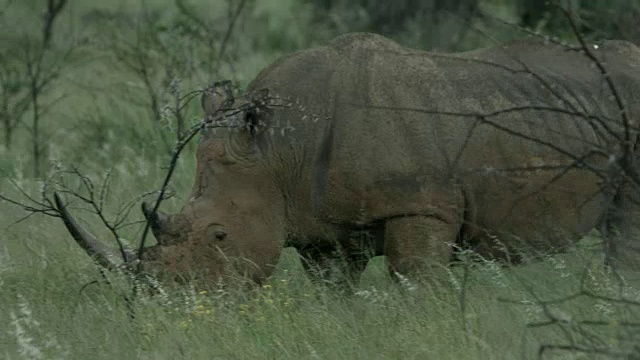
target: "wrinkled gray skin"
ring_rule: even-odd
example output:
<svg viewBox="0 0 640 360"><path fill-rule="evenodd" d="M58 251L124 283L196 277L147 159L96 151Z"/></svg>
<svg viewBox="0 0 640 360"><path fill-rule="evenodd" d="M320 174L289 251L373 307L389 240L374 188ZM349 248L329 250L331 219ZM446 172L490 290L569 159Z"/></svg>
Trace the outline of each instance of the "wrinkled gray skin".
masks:
<svg viewBox="0 0 640 360"><path fill-rule="evenodd" d="M599 191L602 180L588 168L606 169L610 154L621 154L619 143L610 132L622 137L620 113L599 71L579 52L537 42L517 42L509 45L456 54L437 54L408 49L378 35L358 33L340 36L326 46L289 54L262 71L246 92L268 91L269 95L295 99L293 107L272 106L269 112L239 114L247 123L263 122L266 126L235 131L219 129L205 133L197 150L197 172L192 192L180 213L170 216L146 212L159 244L147 255L156 268L176 276L188 274L207 281L225 277L246 277L260 284L272 271L284 246L295 246L311 276L357 278L371 256L386 255L390 272L413 276L424 275L451 262L454 244L471 248L488 257L505 257L505 248L514 261L514 250L524 244L530 250L543 252L562 250L594 228L620 230L623 236L613 237L612 258L624 264L638 264L637 254L619 248L639 247L627 234L637 228L630 188ZM594 51L605 63L636 126L640 106L640 49L625 41L607 41ZM509 111L481 119L475 115L531 105L540 105L602 117L602 124L556 111L532 110ZM221 117L220 106L226 95L220 93L202 98L207 117ZM574 159L584 157L585 167L567 169ZM279 127L288 122L296 129L281 136Z"/></svg>

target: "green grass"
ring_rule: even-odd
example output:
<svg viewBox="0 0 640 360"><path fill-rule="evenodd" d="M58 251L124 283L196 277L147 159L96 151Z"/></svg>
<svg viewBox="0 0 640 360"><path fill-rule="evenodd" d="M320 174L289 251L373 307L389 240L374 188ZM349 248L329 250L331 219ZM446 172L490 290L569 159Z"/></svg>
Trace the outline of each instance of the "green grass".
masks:
<svg viewBox="0 0 640 360"><path fill-rule="evenodd" d="M466 285L461 287L465 267L453 267L448 287L434 290L419 284L416 291L390 281L382 257L373 260L352 296L343 296L309 282L294 251L286 248L276 273L265 287L254 292L230 293L221 290L198 294L187 288L164 288L164 295L140 298L135 305L136 319L129 319L130 310L122 296L130 290L127 281L118 275L108 274L112 287L105 284L99 271L69 236L59 219L39 214L23 220L28 213L6 202L0 202L0 358L13 359L361 359L505 359L536 358L539 345L573 343L584 347L610 347L609 351L630 351L629 333L623 322L640 322L640 308L586 297L551 306L552 314L572 320L561 326L530 327L526 325L547 320L538 300L561 298L576 291L586 273L586 286L597 294L617 297L617 282L603 270L601 254L591 250L589 239L567 253L510 269L488 261L473 265ZM75 166L99 185L108 170L112 172L106 215L113 216L119 204L159 187L168 161L167 147L160 139L163 134L172 144L172 117L153 122L143 82L118 61L106 46L113 31L129 39L133 29L86 20L86 14L96 10L119 10L120 18L139 21L140 4L128 1L112 2L82 1L70 5L55 45L63 48L72 35L85 40L60 78L42 94L44 104L63 97L42 116L44 140L48 146L46 170L51 173L59 161L64 167ZM222 63L217 78L233 78L245 87L258 71L283 53L320 43L336 34L318 24L310 27L311 9L292 0L260 2L240 21L227 50L234 67ZM25 200L15 184L37 198L42 182L33 179L28 111L11 148L0 146L0 193L14 199ZM184 153L172 183L176 196L162 204L167 212L178 210L188 193L194 175L194 143ZM0 23L6 35L36 29L38 18L27 8L0 1L4 21ZM163 103L171 94L164 77L170 64L165 55L184 55L184 48L174 47L163 53L150 49L151 79ZM212 31L224 32L227 25L225 0L195 2L201 14L213 14ZM182 94L208 84L210 75L199 68L180 77ZM100 238L109 239L107 230L91 215L74 207L73 212ZM162 25L174 23L173 1L159 0L146 3L161 13ZM121 237L130 240L140 239L142 225L134 224L122 230ZM468 36L464 48L477 47L491 42L477 32ZM603 321L607 326L595 325L585 330L578 327L579 320ZM196 103L186 113L188 121L196 121L200 115ZM625 297L640 302L640 293L625 287ZM142 215L135 209L127 220L142 221ZM528 301L525 305L506 302L500 299ZM494 34L499 39L509 38L509 33ZM195 54L207 53L202 43ZM559 358L582 358L564 353ZM40 7L38 1L21 3Z"/></svg>
<svg viewBox="0 0 640 360"><path fill-rule="evenodd" d="M277 272L261 290L248 293L230 293L212 290L198 294L187 288L166 288L164 295L141 299L135 306L136 320L128 318L128 307L120 295L129 291L125 280L116 275L109 276L113 285L87 283L102 279L97 269L69 238L57 219L39 217L26 224L9 226L3 236L0 276L0 321L3 325L0 340L5 358L87 358L204 359L309 358L332 359L405 358L426 359L503 359L532 358L541 344L558 344L567 342L562 332L555 328L527 329L526 324L546 320L533 294L543 299L559 298L577 291L585 263L591 263L587 286L600 294L614 295L615 284L599 265L601 258L586 249L576 249L569 253L512 269L500 267L493 263L481 263L473 267L467 286L464 317L460 305L461 266L452 270L453 286L434 292L420 285L415 291L391 282L384 272L382 257L373 260L353 296L341 296L323 287L310 284L294 252L286 249ZM628 350L630 343L615 344L623 329L613 321L640 321L640 313L594 299L585 298L552 307L553 312L575 320L602 320L612 325L597 330L596 334L614 349ZM578 342L586 342L572 325L565 325ZM502 302L499 298L530 301L527 306ZM627 296L640 302L640 294L629 288ZM12 222L9 216L3 216L3 229Z"/></svg>

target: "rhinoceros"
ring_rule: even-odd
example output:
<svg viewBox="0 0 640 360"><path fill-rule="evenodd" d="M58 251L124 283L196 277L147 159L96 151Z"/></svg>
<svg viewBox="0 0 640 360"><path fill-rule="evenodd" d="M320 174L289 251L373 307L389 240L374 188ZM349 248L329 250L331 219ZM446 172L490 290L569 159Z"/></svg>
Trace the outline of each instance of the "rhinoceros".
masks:
<svg viewBox="0 0 640 360"><path fill-rule="evenodd" d="M280 59L260 72L245 90L265 106L242 107L255 101L235 99L220 85L210 88L201 99L206 119L222 119L231 107L242 126L204 131L197 149L197 172L192 190L181 211L171 216L144 208L158 244L149 248L143 260L170 276L188 275L206 281L242 276L259 284L271 274L284 247L295 247L310 275L320 279L340 273L357 279L372 256L385 255L390 273L418 277L450 264L457 248L469 248L484 256L498 259L517 254L519 243L536 252L561 251L593 229L617 229L612 239L613 259L625 264L637 264L638 257L626 249L637 244L630 235L638 226L636 188L616 177L625 139L635 141L640 103L640 48L625 41L607 41L590 49L605 67L616 90L615 97L597 64L581 50L534 40L526 40L479 50L450 54L411 50L377 34L357 33L340 36L324 46L295 52ZM94 256L108 251L81 229L60 204L68 229ZM627 121L620 120L624 108Z"/></svg>

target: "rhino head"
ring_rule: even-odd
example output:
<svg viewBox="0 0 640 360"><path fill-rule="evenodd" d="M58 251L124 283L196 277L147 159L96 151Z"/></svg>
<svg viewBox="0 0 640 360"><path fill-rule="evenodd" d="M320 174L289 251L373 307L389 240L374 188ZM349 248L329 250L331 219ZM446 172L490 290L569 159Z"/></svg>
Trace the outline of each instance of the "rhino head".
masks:
<svg viewBox="0 0 640 360"><path fill-rule="evenodd" d="M157 246L147 247L143 259L144 268L151 268L160 274L177 280L196 279L204 283L221 280L225 282L249 279L258 284L269 276L279 257L285 238L283 197L270 177L270 162L259 142L268 112L265 107L254 106L257 101L245 99L238 101L231 94L228 82L215 84L203 94L201 101L210 129L205 129L197 149L197 170L191 194L179 213L171 215L153 211L147 204L143 204L143 212L157 241ZM64 221L74 238L102 265L110 267L106 248L81 229L65 210L61 212ZM136 260L134 254L127 254L130 259Z"/></svg>

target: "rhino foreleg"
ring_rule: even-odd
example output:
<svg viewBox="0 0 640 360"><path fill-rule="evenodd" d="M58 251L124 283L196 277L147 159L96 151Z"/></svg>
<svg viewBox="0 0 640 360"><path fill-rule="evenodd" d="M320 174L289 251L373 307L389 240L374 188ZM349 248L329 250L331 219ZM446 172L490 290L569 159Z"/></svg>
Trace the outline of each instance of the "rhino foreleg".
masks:
<svg viewBox="0 0 640 360"><path fill-rule="evenodd" d="M388 270L394 279L399 280L403 277L410 279L426 280L430 283L437 283L446 279L446 272L453 253L452 245L455 241L459 229L455 224L451 224L433 216L407 216L387 220L385 224L385 254L387 258Z"/></svg>

